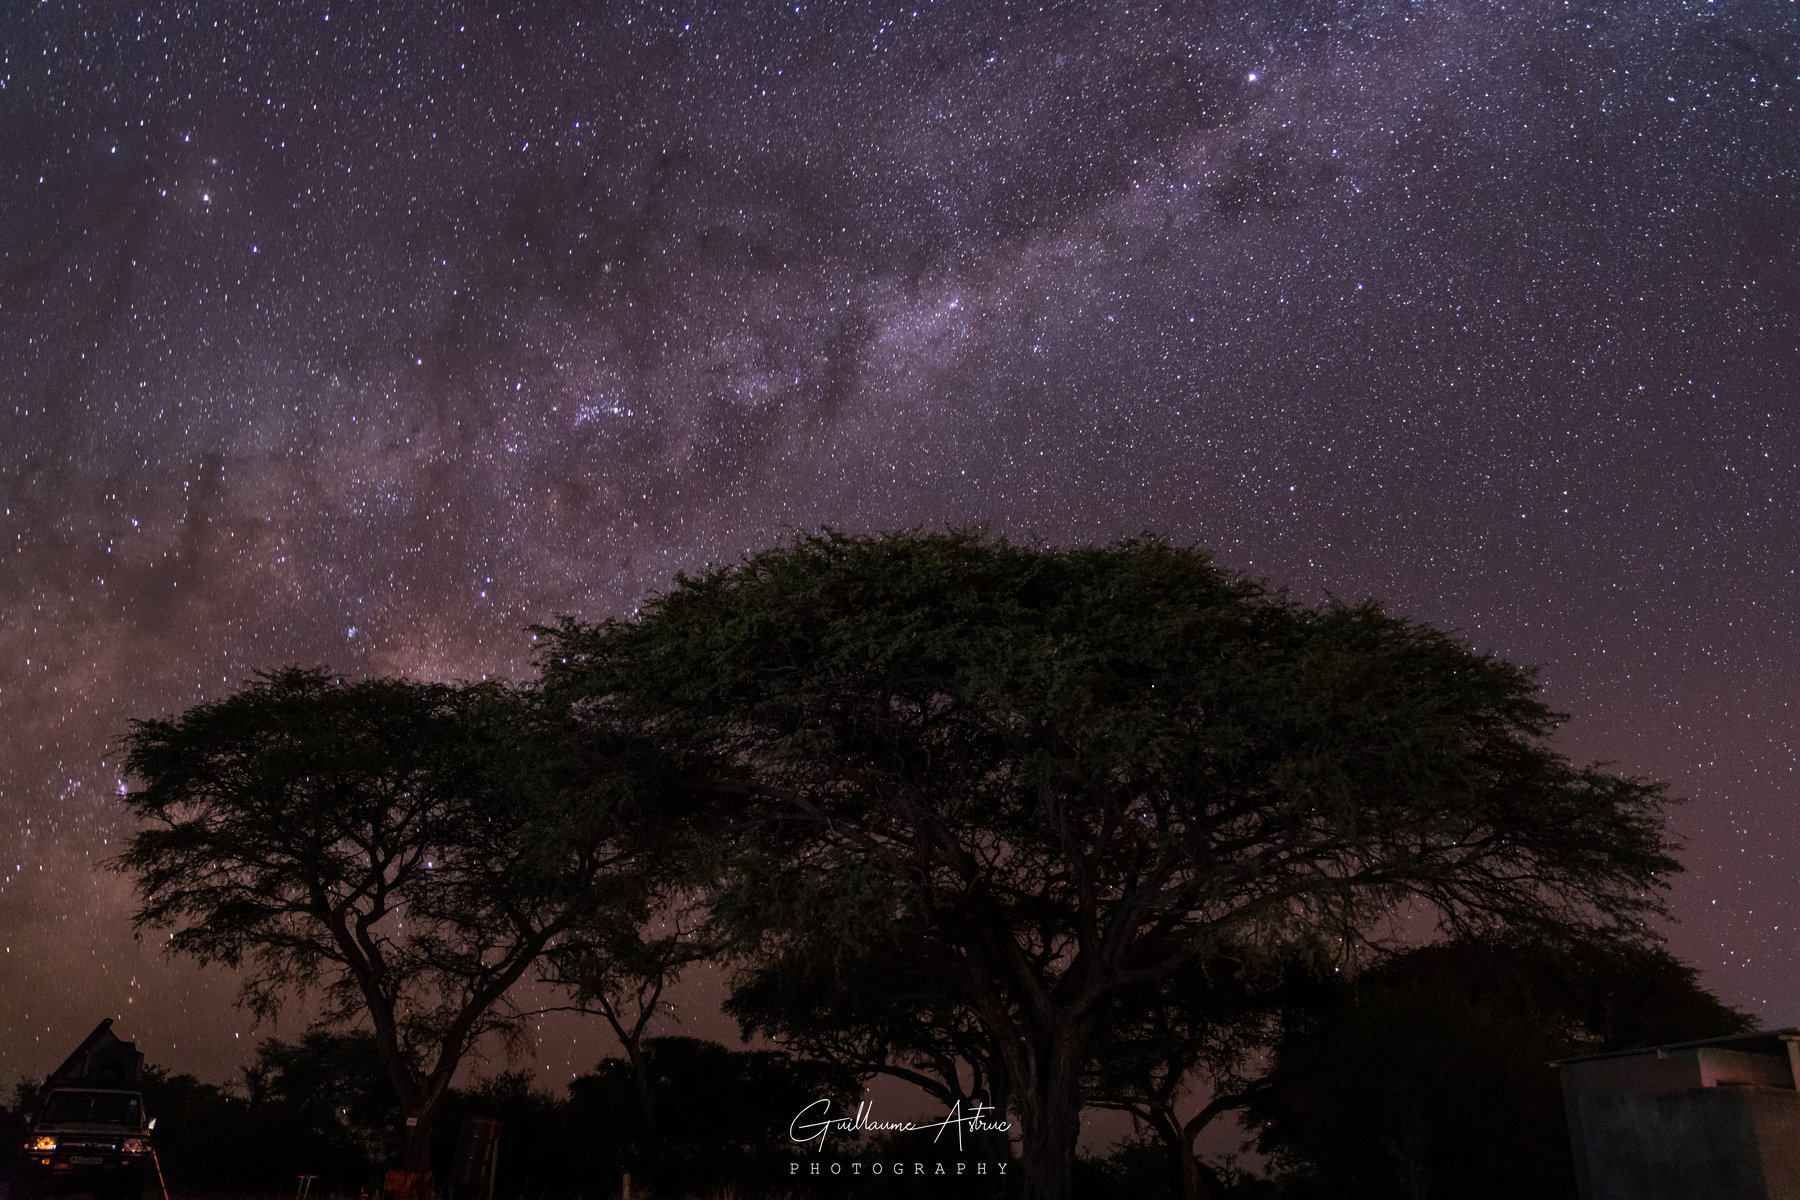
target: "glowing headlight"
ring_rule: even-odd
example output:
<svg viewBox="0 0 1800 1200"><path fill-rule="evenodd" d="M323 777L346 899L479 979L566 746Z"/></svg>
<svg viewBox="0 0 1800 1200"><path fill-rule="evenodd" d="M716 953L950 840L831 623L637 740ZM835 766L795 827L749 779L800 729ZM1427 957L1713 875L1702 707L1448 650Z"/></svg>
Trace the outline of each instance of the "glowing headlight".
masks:
<svg viewBox="0 0 1800 1200"><path fill-rule="evenodd" d="M137 1155L149 1153L149 1144L148 1139L141 1137L127 1137L122 1141L121 1148L124 1154Z"/></svg>
<svg viewBox="0 0 1800 1200"><path fill-rule="evenodd" d="M29 1148L38 1151L54 1151L57 1146L57 1139L53 1136L38 1136L29 1144Z"/></svg>

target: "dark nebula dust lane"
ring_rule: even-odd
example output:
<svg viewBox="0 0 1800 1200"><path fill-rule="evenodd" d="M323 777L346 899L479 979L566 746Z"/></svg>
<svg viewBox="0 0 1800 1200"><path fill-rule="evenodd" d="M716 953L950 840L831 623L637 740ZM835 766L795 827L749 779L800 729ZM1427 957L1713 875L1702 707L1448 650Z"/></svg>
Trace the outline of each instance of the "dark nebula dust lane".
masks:
<svg viewBox="0 0 1800 1200"><path fill-rule="evenodd" d="M532 620L625 613L675 575L824 524L855 531L971 523L1022 541L1068 544L1154 531L1309 598L1371 596L1542 671L1572 753L1671 781L1688 873L1675 883L1672 943L1722 995L1770 1024L1800 1022L1800 785L1796 785L1800 494L1800 12L1783 3L1218 2L1209 4L440 6L300 3L9 6L0 18L0 766L0 1079L42 1072L104 1014L159 1062L223 1079L261 1035L230 1004L233 982L132 940L129 886L103 868L124 835L111 745L129 721L226 694L255 669L294 662L446 679L525 671ZM555 1028L539 1044L540 1068L585 1070L594 1035Z"/></svg>

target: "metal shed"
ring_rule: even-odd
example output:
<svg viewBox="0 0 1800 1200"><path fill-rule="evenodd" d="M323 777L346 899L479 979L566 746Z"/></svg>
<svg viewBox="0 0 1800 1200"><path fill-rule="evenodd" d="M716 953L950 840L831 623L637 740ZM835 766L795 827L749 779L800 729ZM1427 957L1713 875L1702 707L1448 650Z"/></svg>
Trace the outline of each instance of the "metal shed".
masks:
<svg viewBox="0 0 1800 1200"><path fill-rule="evenodd" d="M1560 1074L1581 1200L1800 1200L1800 1029L1781 1029L1567 1060L1555 1064Z"/></svg>

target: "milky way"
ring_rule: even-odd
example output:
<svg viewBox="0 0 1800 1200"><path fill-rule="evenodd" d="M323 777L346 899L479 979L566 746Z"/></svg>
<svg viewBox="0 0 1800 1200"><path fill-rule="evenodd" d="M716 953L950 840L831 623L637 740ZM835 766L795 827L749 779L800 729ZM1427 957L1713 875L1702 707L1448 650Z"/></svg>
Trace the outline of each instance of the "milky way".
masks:
<svg viewBox="0 0 1800 1200"><path fill-rule="evenodd" d="M132 942L128 884L101 867L126 834L110 747L131 717L170 714L286 662L441 678L524 673L532 620L617 615L688 570L827 524L854 531L976 523L1016 540L1070 545L1152 530L1313 600L1370 596L1542 671L1571 753L1672 782L1687 871L1673 890L1672 946L1765 1024L1800 1022L1796 713L1800 318L1800 14L1793 3L1279 3L1206 5L543 6L540 14L428 5L10 5L0 23L0 676L0 1081L47 1070L98 1017L116 1014L154 1060L223 1079L265 1031L231 1008L232 980ZM544 1046L540 1065L583 1067L577 1051Z"/></svg>

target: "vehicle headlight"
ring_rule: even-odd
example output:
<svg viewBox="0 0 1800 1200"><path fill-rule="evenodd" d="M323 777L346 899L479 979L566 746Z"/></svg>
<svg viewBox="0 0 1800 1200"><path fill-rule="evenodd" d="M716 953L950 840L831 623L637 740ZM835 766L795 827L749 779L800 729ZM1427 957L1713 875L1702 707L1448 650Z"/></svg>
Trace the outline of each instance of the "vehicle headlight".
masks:
<svg viewBox="0 0 1800 1200"><path fill-rule="evenodd" d="M149 1144L148 1139L141 1137L127 1137L122 1141L121 1148L123 1153L133 1155L141 1155L149 1152Z"/></svg>
<svg viewBox="0 0 1800 1200"><path fill-rule="evenodd" d="M28 1149L39 1151L54 1151L57 1147L57 1139L53 1136L37 1136L28 1145Z"/></svg>

